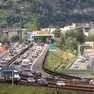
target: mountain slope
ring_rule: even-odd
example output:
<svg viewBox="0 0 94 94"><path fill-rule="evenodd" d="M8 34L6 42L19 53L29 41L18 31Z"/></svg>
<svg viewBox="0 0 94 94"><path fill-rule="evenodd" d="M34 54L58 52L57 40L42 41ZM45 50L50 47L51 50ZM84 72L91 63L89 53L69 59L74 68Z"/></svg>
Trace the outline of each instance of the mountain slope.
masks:
<svg viewBox="0 0 94 94"><path fill-rule="evenodd" d="M47 27L52 24L53 25L63 26L63 25L72 23L73 22L83 22L94 21L94 0L0 0L1 1L0 6L0 8L4 10L5 12L6 10L10 13L13 13L14 14L13 18L17 20L13 21L13 23L18 23L20 21L19 18L20 11L20 7L24 7L24 9L22 9L23 15L24 13L23 18L23 25L29 21L29 22L36 23L41 27ZM12 25L12 23L9 23L10 20L5 24ZM9 14L6 18L6 19L10 18L10 16ZM2 20L2 17L1 18ZM2 24L2 21L1 22Z"/></svg>

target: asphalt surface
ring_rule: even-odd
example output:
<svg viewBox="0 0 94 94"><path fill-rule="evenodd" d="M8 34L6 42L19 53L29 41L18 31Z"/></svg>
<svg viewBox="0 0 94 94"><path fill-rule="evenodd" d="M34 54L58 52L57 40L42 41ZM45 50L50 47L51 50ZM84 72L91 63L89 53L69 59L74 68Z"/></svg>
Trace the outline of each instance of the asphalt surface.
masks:
<svg viewBox="0 0 94 94"><path fill-rule="evenodd" d="M2 56L0 58L0 64L3 58L7 58L9 56L9 52L5 52L7 53L2 53Z"/></svg>
<svg viewBox="0 0 94 94"><path fill-rule="evenodd" d="M35 61L34 63L33 61L33 64L30 69L33 71L37 71L42 73L43 76L47 76L49 75L42 70L42 65L46 54L48 50L48 45L45 45L45 46L41 53Z"/></svg>

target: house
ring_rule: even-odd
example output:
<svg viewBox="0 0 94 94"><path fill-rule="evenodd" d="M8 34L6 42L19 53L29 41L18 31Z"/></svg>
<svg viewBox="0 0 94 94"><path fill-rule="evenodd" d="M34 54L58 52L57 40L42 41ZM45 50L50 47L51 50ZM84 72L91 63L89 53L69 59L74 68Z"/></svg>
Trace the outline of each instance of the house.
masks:
<svg viewBox="0 0 94 94"><path fill-rule="evenodd" d="M89 22L91 23L86 23L84 27L83 25L83 33L87 36L90 34L94 34L94 26L93 22Z"/></svg>

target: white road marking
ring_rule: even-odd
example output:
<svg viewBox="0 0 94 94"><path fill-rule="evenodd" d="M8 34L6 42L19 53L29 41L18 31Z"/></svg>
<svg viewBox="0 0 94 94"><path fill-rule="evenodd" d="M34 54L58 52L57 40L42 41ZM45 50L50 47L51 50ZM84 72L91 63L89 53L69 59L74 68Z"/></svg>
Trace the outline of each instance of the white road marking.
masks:
<svg viewBox="0 0 94 94"><path fill-rule="evenodd" d="M38 57L39 58L36 58L34 62L32 64L30 68L31 71L33 66L40 57L44 52L47 47L47 45L45 45L45 47L41 53Z"/></svg>

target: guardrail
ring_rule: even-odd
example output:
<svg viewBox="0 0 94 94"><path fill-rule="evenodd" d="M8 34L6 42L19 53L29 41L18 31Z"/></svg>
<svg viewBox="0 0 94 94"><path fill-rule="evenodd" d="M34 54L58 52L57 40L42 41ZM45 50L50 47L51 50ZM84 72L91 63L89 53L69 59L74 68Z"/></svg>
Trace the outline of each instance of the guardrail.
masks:
<svg viewBox="0 0 94 94"><path fill-rule="evenodd" d="M12 59L7 62L8 67L13 61L14 61L21 55L27 51L31 46L32 48L32 44L29 44L28 47L24 48L21 52L12 58Z"/></svg>

